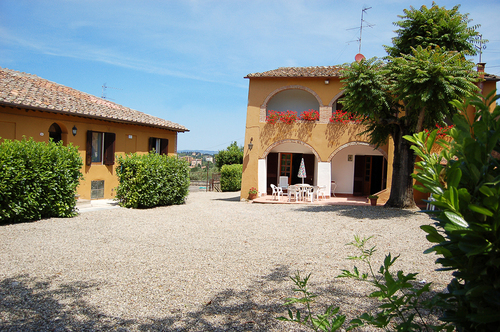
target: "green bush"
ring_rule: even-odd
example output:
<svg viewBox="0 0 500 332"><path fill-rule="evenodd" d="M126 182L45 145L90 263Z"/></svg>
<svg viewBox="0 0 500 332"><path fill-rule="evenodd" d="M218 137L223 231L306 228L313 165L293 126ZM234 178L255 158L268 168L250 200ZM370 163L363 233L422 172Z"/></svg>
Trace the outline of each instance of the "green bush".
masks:
<svg viewBox="0 0 500 332"><path fill-rule="evenodd" d="M417 164L420 168L414 176L423 186L415 187L424 192L430 192L435 200L430 203L439 209L434 212L436 222L434 226L421 226L423 230L428 233L427 240L436 244L425 252L434 252L440 256L435 263L442 265L441 270L452 270L454 277L448 285L448 293L441 296L442 300L441 305L446 311L441 320L454 323L460 331L497 331L500 323L500 160L495 156L500 156L500 106L496 106L492 113L489 108L500 96L493 97L493 91L484 100L479 96L462 103L457 101L453 104L465 114L468 107L473 105L476 109L475 119L471 122L463 115L457 115L452 119L456 127L451 129L449 135L454 139L451 143L441 140L437 142L444 148L440 154L432 154L430 151L437 135L436 130L428 136L423 133L405 137L414 144L413 150L423 160ZM447 164L443 165L441 160L446 160Z"/></svg>
<svg viewBox="0 0 500 332"><path fill-rule="evenodd" d="M117 172L119 183L116 196L120 201L120 205L129 208L148 208L159 206L183 204L188 193L189 183L189 170L187 162L176 158L158 154L153 152L143 155L132 154L117 157Z"/></svg>
<svg viewBox="0 0 500 332"><path fill-rule="evenodd" d="M70 217L76 215L76 205L75 194L79 181L82 176L81 169L83 164L77 148L71 145L63 146L62 142L56 143L35 142L31 137L28 141L24 137L23 140L6 140L0 144L0 222L18 222L36 220L53 217Z"/></svg>
<svg viewBox="0 0 500 332"><path fill-rule="evenodd" d="M224 150L219 151L214 157L215 159L215 164L217 168L221 169L223 165L243 164L243 147L238 147L236 141L232 143Z"/></svg>
<svg viewBox="0 0 500 332"><path fill-rule="evenodd" d="M237 191L241 190L242 170L242 164L234 164L232 165L226 165L222 166L221 171L221 189L223 192L230 191Z"/></svg>

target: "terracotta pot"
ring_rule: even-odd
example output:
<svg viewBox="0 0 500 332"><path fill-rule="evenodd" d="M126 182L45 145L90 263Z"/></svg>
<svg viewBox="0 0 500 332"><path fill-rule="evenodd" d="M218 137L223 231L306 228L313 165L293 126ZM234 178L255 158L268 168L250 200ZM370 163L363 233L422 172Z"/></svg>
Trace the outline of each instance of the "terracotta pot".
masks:
<svg viewBox="0 0 500 332"><path fill-rule="evenodd" d="M253 199L257 198L257 194L256 193L254 194L249 194L248 198L249 200L253 200Z"/></svg>
<svg viewBox="0 0 500 332"><path fill-rule="evenodd" d="M377 204L377 199L370 199L371 206L376 206Z"/></svg>

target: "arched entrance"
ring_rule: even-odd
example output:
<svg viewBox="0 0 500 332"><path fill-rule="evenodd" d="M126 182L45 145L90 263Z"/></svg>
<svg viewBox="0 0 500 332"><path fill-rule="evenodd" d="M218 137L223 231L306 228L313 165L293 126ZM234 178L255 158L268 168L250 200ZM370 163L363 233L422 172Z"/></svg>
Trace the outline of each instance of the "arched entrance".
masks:
<svg viewBox="0 0 500 332"><path fill-rule="evenodd" d="M271 184L280 185L280 178L285 177L288 185L302 182L302 178L297 177L302 159L304 159L306 173L306 177L303 182L313 185L317 183L318 179L318 168L317 166L319 159L317 152L309 145L301 141L295 140L285 140L275 143L268 147L261 158L262 164L259 164L259 182L267 189L260 192L271 193Z"/></svg>
<svg viewBox="0 0 500 332"><path fill-rule="evenodd" d="M336 193L358 196L364 196L376 193L386 188L387 182L387 154L384 150L378 149L366 142L350 142L339 147L332 153L329 159L331 166L331 180L336 182Z"/></svg>
<svg viewBox="0 0 500 332"><path fill-rule="evenodd" d="M53 123L49 128L49 138L53 138L51 139L56 143L62 140L62 132L61 128L57 123Z"/></svg>

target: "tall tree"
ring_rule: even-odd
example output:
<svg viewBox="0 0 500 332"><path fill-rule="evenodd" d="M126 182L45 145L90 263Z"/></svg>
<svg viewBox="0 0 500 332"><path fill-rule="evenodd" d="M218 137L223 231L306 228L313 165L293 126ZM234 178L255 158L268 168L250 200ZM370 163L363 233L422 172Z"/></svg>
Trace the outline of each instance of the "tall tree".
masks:
<svg viewBox="0 0 500 332"><path fill-rule="evenodd" d="M372 143L378 145L385 144L390 136L394 141L394 155L391 194L386 206L404 208L415 206L413 195L413 180L411 176L414 170L415 158L409 142L403 139L403 135L411 135L424 129L434 129L436 125L444 125L445 118L450 118L459 111L449 103L455 99L463 100L477 90L475 83L477 76L473 69L474 64L464 58L464 54L474 54L473 38L478 34L475 30L478 26L468 27L467 15L458 14L458 5L449 11L434 4L430 10L423 5L420 10L405 10L404 21L395 22L401 29L397 30L397 37L393 38L394 46L385 48L390 55L383 60L375 58L352 63L343 69L344 85L344 105L347 111L364 116L366 128ZM443 34L449 36L444 39Z"/></svg>
<svg viewBox="0 0 500 332"><path fill-rule="evenodd" d="M234 141L224 150L219 151L214 157L216 166L221 169L223 165L239 164L243 164L243 147L238 147L237 143L238 142Z"/></svg>

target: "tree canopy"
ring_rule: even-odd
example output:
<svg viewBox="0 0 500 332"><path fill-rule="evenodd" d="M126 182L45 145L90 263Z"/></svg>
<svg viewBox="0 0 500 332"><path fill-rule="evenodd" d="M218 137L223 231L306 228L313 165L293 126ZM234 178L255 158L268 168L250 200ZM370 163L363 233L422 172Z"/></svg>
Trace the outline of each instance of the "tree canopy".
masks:
<svg viewBox="0 0 500 332"><path fill-rule="evenodd" d="M476 30L479 25L469 27L468 25L472 20L468 18L468 14L462 14L458 12L460 5L455 6L450 10L437 6L434 1L430 9L423 5L419 10L412 7L404 10L405 15L398 15L402 20L393 23L400 28L395 31L398 35L392 39L393 46L384 46L389 56L396 57L401 56L401 54L411 54L414 47L421 46L424 48L437 46L450 50L455 50L468 55L474 55L478 52L474 46L479 34Z"/></svg>
<svg viewBox="0 0 500 332"><path fill-rule="evenodd" d="M216 166L221 169L223 165L242 164L243 162L243 147L238 147L237 143L238 142L234 141L224 150L219 151L214 157Z"/></svg>
<svg viewBox="0 0 500 332"><path fill-rule="evenodd" d="M474 54L473 37L477 35L476 26L468 27L467 15L458 14L458 5L449 11L434 4L430 10L423 5L420 10L405 10L404 20L394 23L402 28L396 31L398 36L393 39L394 46L385 48L389 54L384 60L374 58L346 65L342 72L344 87L344 106L347 111L363 117L371 143L378 145L386 144L390 136L394 143L394 156L391 195L386 205L394 207L415 207L413 196L413 181L411 177L414 167L415 157L408 141L401 139L405 135L411 135L424 129L434 129L436 125L445 125L445 120L452 118L459 110L449 103L456 99L462 100L476 92L477 73L473 71L474 63L465 59L464 54Z"/></svg>

